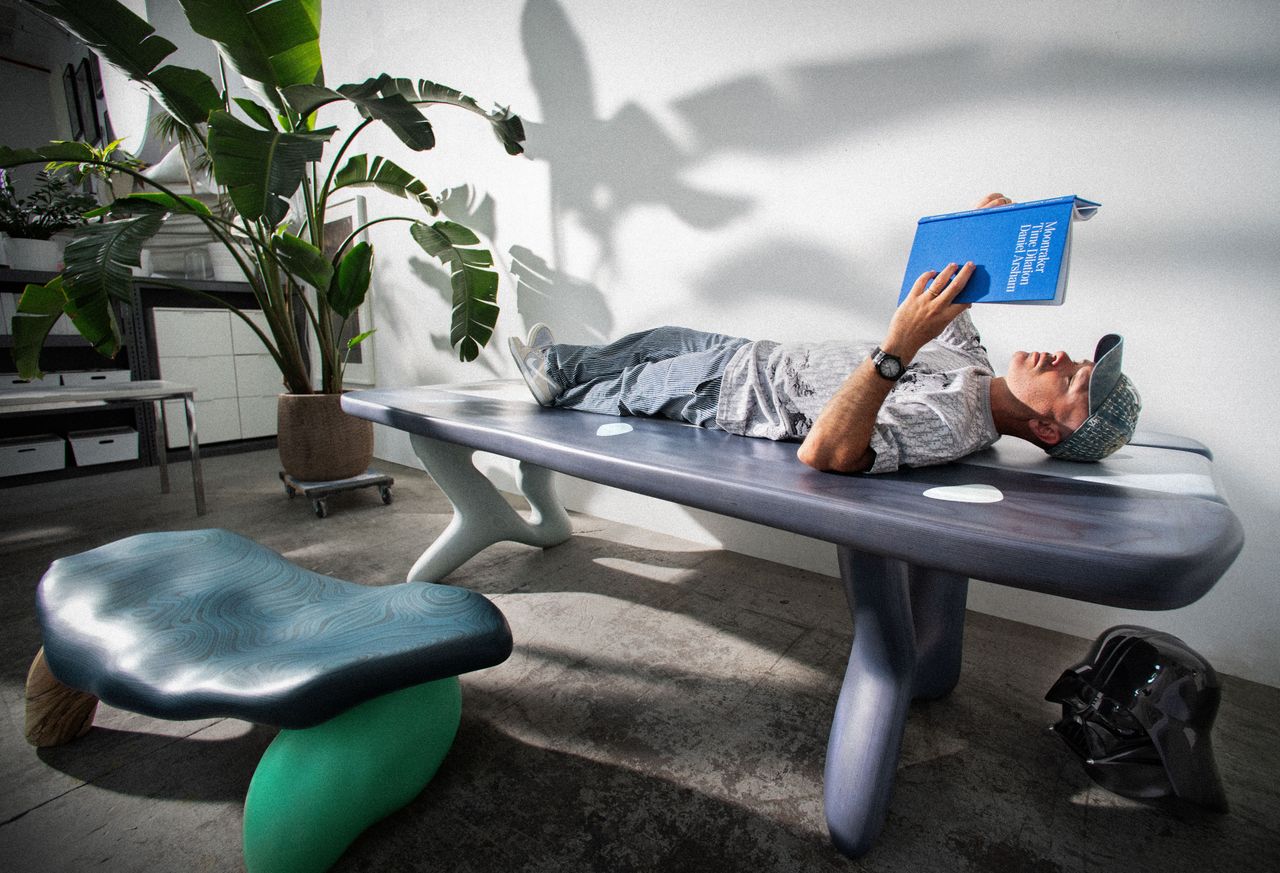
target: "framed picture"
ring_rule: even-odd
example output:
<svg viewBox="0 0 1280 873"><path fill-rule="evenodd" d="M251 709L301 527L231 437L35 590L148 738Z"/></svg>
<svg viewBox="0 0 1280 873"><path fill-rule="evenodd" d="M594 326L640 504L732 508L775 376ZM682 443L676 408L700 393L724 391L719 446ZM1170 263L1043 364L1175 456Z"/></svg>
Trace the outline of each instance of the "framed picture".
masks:
<svg viewBox="0 0 1280 873"><path fill-rule="evenodd" d="M323 252L330 257L351 233L367 221L366 202L363 196L355 196L347 199L330 203L327 208L323 235ZM347 384L373 386L375 378L373 344L376 338L376 333L349 352L343 381ZM351 315L341 327L339 348L344 349L347 341L358 334L374 329L371 303L372 287L362 303ZM312 348L312 361L313 373L320 374L319 352ZM361 232L356 241L367 241L367 234ZM335 331L339 319L335 318Z"/></svg>
<svg viewBox="0 0 1280 873"><path fill-rule="evenodd" d="M86 56L76 69L76 88L82 112L84 138L95 144L103 144L103 133L99 110L97 75L90 57Z"/></svg>
<svg viewBox="0 0 1280 873"><path fill-rule="evenodd" d="M69 63L65 68L63 73L64 93L71 132L70 137L72 141L82 140L85 133L85 120L78 91L76 67Z"/></svg>

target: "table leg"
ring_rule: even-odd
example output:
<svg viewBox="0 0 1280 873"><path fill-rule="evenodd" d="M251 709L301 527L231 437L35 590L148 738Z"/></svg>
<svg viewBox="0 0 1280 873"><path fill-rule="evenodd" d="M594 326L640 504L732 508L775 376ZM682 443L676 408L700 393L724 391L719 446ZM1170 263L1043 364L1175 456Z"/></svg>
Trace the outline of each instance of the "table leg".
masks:
<svg viewBox="0 0 1280 873"><path fill-rule="evenodd" d="M199 445L196 424L194 398L190 395L185 395L184 400L185 416L188 430L193 482L197 515L205 514L205 500L203 479L199 453Z"/></svg>
<svg viewBox="0 0 1280 873"><path fill-rule="evenodd" d="M832 842L845 854L855 858L867 853L883 825L891 796L909 702L916 696L939 696L948 692L958 678L960 645L967 580L953 574L913 567L905 562L839 547L839 561L854 622L853 644L830 735L824 778L825 810Z"/></svg>
<svg viewBox="0 0 1280 873"><path fill-rule="evenodd" d="M167 419L163 400L155 400L153 404L155 415L156 430L155 445L161 481L161 493L166 494L170 493L170 482L167 461Z"/></svg>
<svg viewBox="0 0 1280 873"><path fill-rule="evenodd" d="M969 579L965 576L944 571L912 566L909 571L910 596L916 651L916 668L913 681L913 699L938 699L946 696L957 684L960 676L966 599Z"/></svg>
<svg viewBox="0 0 1280 873"><path fill-rule="evenodd" d="M407 577L408 581L438 581L489 545L508 540L547 548L565 541L572 533L571 522L556 494L550 470L520 461L518 487L529 503L531 511L527 520L513 510L489 480L475 468L471 458L475 450L411 433L412 446L427 471L449 499L454 509L454 516L446 530L427 548L411 568Z"/></svg>

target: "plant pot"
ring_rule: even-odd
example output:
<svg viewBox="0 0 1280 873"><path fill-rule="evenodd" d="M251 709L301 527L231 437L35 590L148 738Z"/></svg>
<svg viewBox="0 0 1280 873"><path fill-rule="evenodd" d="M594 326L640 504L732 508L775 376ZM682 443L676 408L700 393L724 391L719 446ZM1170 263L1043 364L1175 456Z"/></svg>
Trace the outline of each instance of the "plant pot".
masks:
<svg viewBox="0 0 1280 873"><path fill-rule="evenodd" d="M348 415L340 407L340 394L280 394L278 401L278 451L284 471L300 481L330 481L352 477L367 471L373 455L373 422Z"/></svg>
<svg viewBox="0 0 1280 873"><path fill-rule="evenodd" d="M60 267L61 255L61 248L56 241L9 237L5 243L6 255L9 266L14 269L49 272L57 271Z"/></svg>

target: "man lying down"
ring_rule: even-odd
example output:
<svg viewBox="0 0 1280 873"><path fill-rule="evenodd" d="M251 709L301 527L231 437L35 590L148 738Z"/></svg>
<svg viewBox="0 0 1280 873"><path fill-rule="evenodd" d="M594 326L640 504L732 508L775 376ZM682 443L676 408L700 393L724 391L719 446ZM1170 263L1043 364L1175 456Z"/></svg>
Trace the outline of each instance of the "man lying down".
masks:
<svg viewBox="0 0 1280 873"><path fill-rule="evenodd" d="M659 416L750 437L800 441L798 459L822 471L878 473L949 462L990 446L1003 434L1028 440L1058 459L1095 462L1128 443L1136 426L1141 400L1131 381L1121 372L1122 338L1112 333L1100 339L1092 360L1074 360L1064 352L1014 352L1005 375L996 377L968 313L969 305L953 303L975 270L972 262L922 274L896 311L883 340L775 343L667 326L640 331L603 346L559 345L546 325L535 325L525 342L512 338L509 344L525 382L540 405L616 415ZM979 209L1012 203L1001 194L991 194L977 205Z"/></svg>

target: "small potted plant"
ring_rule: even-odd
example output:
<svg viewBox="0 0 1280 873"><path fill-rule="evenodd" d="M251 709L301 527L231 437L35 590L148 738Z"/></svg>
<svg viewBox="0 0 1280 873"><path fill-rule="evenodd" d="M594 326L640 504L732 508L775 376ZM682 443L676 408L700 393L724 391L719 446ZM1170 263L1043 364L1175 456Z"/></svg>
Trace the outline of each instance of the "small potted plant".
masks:
<svg viewBox="0 0 1280 873"><path fill-rule="evenodd" d="M85 223L84 213L98 205L95 197L74 187L65 175L42 172L37 175L34 190L24 198L19 197L7 172L0 169L0 234L4 234L0 246L0 264L19 269L53 272L60 268L61 246L53 239L54 235Z"/></svg>

